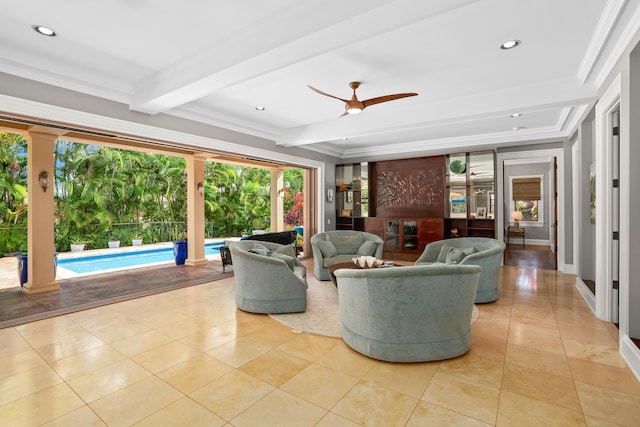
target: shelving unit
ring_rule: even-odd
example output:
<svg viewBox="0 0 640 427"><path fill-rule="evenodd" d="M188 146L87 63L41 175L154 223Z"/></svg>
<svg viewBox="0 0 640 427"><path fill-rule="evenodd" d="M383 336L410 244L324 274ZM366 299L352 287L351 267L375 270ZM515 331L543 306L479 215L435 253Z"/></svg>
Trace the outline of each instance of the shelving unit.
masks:
<svg viewBox="0 0 640 427"><path fill-rule="evenodd" d="M495 163L495 155L493 151L484 152L452 154L447 156L446 181L446 190L447 208L445 222L445 237L450 238L470 236L495 238Z"/></svg>
<svg viewBox="0 0 640 427"><path fill-rule="evenodd" d="M335 191L336 211L336 229L341 230L355 230L364 231L364 218L368 216L368 166L367 162L359 163L336 165L336 187Z"/></svg>

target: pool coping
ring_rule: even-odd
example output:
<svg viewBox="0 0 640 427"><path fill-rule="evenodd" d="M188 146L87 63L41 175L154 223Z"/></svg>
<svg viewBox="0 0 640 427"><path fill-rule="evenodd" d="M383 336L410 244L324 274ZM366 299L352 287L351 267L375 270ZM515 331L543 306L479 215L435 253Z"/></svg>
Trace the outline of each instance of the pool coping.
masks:
<svg viewBox="0 0 640 427"><path fill-rule="evenodd" d="M150 251L157 249L163 249L172 248L173 242L162 242L160 243L154 243L132 246L126 246L115 248L106 248L92 249L74 252L62 252L58 254L58 260L78 259L104 255L124 254L129 252ZM81 273L77 273L67 269L58 263L57 269L56 279L64 279L106 273L117 272L127 270L165 265L173 263L175 261L161 261L163 262L148 263L139 265L114 268ZM205 244L218 243L224 244L229 241L235 238L221 238L205 239ZM220 254L205 255L207 260L215 260L220 259Z"/></svg>

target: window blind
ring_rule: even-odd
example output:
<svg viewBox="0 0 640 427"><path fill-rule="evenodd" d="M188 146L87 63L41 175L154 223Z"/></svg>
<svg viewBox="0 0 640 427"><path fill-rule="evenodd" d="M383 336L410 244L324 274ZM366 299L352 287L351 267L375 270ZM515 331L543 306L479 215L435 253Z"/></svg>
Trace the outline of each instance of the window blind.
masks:
<svg viewBox="0 0 640 427"><path fill-rule="evenodd" d="M541 180L538 176L534 178L514 178L512 181L512 192L514 201L535 200L541 200L541 195L540 186Z"/></svg>

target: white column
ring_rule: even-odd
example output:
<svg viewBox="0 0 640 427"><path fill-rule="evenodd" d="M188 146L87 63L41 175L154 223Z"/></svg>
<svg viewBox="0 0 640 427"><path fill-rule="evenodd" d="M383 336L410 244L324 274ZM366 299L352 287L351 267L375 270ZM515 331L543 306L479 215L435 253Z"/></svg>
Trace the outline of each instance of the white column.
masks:
<svg viewBox="0 0 640 427"><path fill-rule="evenodd" d="M284 214L283 201L284 189L283 170L281 169L270 170L271 178L271 190L270 194L271 206L270 231L284 231Z"/></svg>
<svg viewBox="0 0 640 427"><path fill-rule="evenodd" d="M204 181L204 159L196 156L191 156L186 158L187 186L187 215L188 257L185 261L185 265L194 266L207 264L207 260L204 253L204 186L206 185ZM203 194L200 194L199 185L202 185Z"/></svg>
<svg viewBox="0 0 640 427"><path fill-rule="evenodd" d="M57 136L49 134L31 132L27 136L28 146L28 280L23 287L23 292L30 294L58 290L60 285L55 281L54 246L54 146ZM40 182L40 174L47 175L48 188L43 189Z"/></svg>

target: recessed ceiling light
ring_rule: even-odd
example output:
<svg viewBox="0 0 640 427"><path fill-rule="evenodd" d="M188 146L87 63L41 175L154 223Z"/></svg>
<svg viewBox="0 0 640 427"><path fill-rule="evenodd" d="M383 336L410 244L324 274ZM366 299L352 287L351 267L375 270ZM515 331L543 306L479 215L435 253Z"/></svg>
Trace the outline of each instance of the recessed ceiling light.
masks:
<svg viewBox="0 0 640 427"><path fill-rule="evenodd" d="M511 41L504 42L500 47L501 49L506 50L511 49L521 44L521 41L519 40L509 40Z"/></svg>
<svg viewBox="0 0 640 427"><path fill-rule="evenodd" d="M342 137L341 139L344 141L348 140L348 137Z"/></svg>
<svg viewBox="0 0 640 427"><path fill-rule="evenodd" d="M513 131L520 131L518 130L526 129L526 127L513 127Z"/></svg>
<svg viewBox="0 0 640 427"><path fill-rule="evenodd" d="M509 116L511 117L515 117L513 118L517 117L522 116L522 113L514 113Z"/></svg>
<svg viewBox="0 0 640 427"><path fill-rule="evenodd" d="M265 109L265 107L261 106L257 106L254 108L258 111L264 111Z"/></svg>
<svg viewBox="0 0 640 427"><path fill-rule="evenodd" d="M55 37L56 35L55 31L52 29L45 26L37 25L32 25L32 29L38 33L45 36L51 37Z"/></svg>

